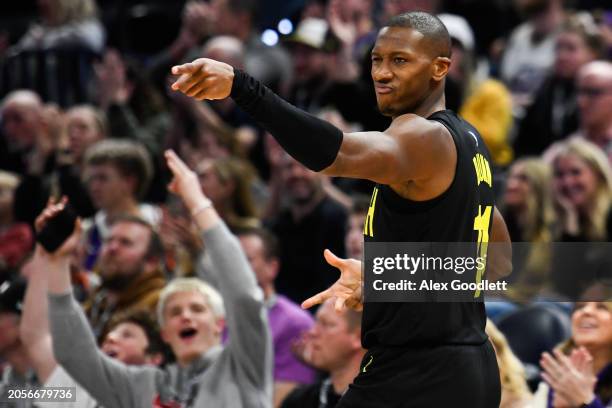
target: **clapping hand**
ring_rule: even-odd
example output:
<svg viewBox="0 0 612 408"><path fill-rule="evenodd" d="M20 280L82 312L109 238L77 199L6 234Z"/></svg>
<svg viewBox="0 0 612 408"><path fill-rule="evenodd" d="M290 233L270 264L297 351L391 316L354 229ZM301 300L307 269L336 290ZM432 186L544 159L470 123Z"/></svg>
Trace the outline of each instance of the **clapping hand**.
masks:
<svg viewBox="0 0 612 408"><path fill-rule="evenodd" d="M548 353L543 353L541 361L541 365L544 370L542 377L551 387L554 390L558 406L579 407L590 402L595 398L594 389L596 381L596 377L593 371L593 360L589 353L583 348L573 350L571 357L566 356L556 349L552 355Z"/></svg>

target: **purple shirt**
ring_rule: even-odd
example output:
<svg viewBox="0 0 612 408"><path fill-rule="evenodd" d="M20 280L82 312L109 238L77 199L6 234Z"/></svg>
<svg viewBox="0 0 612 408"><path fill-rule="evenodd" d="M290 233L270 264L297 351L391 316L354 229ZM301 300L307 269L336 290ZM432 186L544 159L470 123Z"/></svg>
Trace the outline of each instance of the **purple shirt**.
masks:
<svg viewBox="0 0 612 408"><path fill-rule="evenodd" d="M300 362L294 355L291 350L292 344L298 340L302 333L310 329L314 322L313 317L287 298L278 294L271 298L268 307L268 318L273 340L274 356L274 381L287 381L308 384L313 382L315 377L315 373L313 369Z"/></svg>

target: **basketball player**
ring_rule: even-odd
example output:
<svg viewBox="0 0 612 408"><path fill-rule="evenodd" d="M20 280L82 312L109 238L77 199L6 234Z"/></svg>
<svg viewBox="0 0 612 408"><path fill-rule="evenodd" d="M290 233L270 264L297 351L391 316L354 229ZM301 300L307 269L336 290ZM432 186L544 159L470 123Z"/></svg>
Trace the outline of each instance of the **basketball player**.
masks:
<svg viewBox="0 0 612 408"><path fill-rule="evenodd" d="M199 100L231 97L276 138L286 151L309 168L329 175L367 179L376 182L364 229L364 240L376 242L510 242L505 223L494 205L489 154L477 131L453 112L445 109L444 83L450 64L451 41L444 25L434 16L420 11L395 16L379 32L372 54L372 74L379 110L394 120L385 132L347 133L288 104L254 79L226 64L203 58L173 68L172 73L180 76L172 87ZM367 350L360 373L341 400L337 407L458 407L487 408L498 407L500 398L499 375L494 352L485 334L485 314L482 302L464 303L367 303L363 305L362 344ZM341 261L326 252L328 260L340 266L343 275L334 286L305 303L309 306L333 295L338 297L337 306L361 307L358 272L342 263L353 265L358 261ZM488 267L487 273L505 274L508 268L507 258Z"/></svg>

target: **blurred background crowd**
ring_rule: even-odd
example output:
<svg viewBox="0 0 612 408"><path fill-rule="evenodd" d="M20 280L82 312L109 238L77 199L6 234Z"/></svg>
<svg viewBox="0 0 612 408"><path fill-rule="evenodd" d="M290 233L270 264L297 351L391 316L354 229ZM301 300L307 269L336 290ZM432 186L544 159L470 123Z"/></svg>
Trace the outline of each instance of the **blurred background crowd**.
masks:
<svg viewBox="0 0 612 408"><path fill-rule="evenodd" d="M51 197L66 196L83 221L84 239L71 264L73 284L96 336L109 355L129 364L143 364L143 352L130 357L112 350L127 341L115 329L128 321L146 331L136 318L122 316L142 310L154 311L160 293L174 277L204 276L212 265L199 233L182 203L166 191L170 176L163 159L163 150L173 148L198 175L200 185L232 232L238 236L265 297L274 346L275 406L315 406L327 378L337 379L329 393L337 398L358 370L363 351L359 345L359 314L336 314L326 304L313 315L296 305L334 282L339 275L321 256L326 247L341 257L362 259L363 225L373 184L367 181L330 178L310 171L287 155L272 138L230 100L199 102L169 89L171 66L203 56L220 60L247 71L295 105L329 121L345 131L384 130L391 121L378 113L370 75L370 51L378 30L390 16L415 9L439 15L453 39L452 65L446 84L446 105L477 127L493 156L498 205L505 217L513 241L530 243L515 250L513 290L487 305L491 334L502 370L503 407L574 406L560 396L569 383L542 379L556 374L550 362L541 361L541 352L561 349L576 376L607 405L612 399L612 303L602 294L595 301L573 302L586 290L600 290L585 264L610 272L612 266L598 258L612 236L612 4L604 0L184 0L25 0L0 3L0 283L0 356L7 372L29 382L38 369L27 355L38 334L20 329L26 281L35 278L28 261L34 246L34 221ZM563 244L591 249L575 256ZM315 405L298 405L310 397ZM134 217L153 227L146 229Z"/></svg>

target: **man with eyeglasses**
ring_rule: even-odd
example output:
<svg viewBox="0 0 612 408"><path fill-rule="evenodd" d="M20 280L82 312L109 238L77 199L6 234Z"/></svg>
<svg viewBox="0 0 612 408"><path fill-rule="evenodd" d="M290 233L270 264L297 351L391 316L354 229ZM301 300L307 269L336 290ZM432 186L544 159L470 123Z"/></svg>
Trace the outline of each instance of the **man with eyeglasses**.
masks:
<svg viewBox="0 0 612 408"><path fill-rule="evenodd" d="M575 136L583 137L607 151L611 150L612 138L612 117L610 109L612 105L612 63L607 61L599 60L587 64L581 68L578 74L577 83L578 104L580 116L580 127Z"/></svg>

